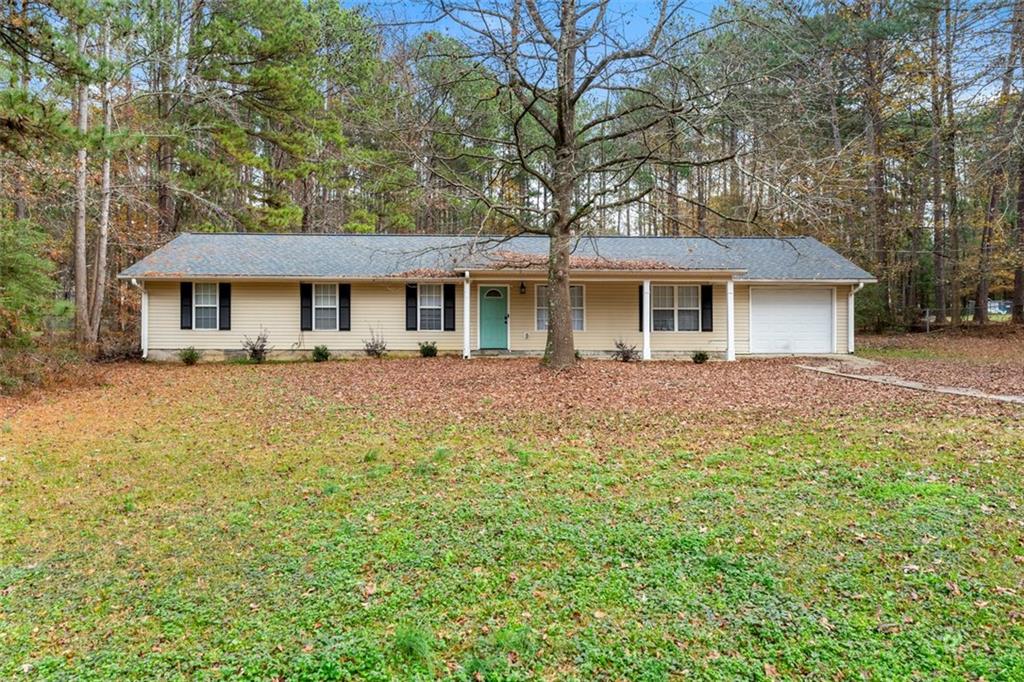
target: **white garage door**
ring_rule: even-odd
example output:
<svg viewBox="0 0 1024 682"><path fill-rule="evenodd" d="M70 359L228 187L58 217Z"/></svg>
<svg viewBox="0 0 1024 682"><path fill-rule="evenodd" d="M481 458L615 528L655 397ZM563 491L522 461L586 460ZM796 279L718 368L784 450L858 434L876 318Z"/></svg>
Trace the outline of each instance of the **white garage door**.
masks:
<svg viewBox="0 0 1024 682"><path fill-rule="evenodd" d="M833 352L833 290L825 287L803 287L795 288L773 287L752 287L751 292L750 346L751 353L808 354Z"/></svg>

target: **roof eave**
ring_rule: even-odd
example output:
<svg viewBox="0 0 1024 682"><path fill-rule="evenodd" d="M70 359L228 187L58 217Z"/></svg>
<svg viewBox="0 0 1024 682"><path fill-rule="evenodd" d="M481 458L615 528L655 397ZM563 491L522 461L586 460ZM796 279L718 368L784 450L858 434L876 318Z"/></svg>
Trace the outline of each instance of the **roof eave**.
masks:
<svg viewBox="0 0 1024 682"><path fill-rule="evenodd" d="M354 281L441 280L463 280L462 272L469 272L471 277L546 277L546 272L542 270L503 268L504 269L458 271L447 275L430 276L413 274L375 275L370 276L339 273L330 275L252 275L232 273L166 273L152 272L140 274L121 272L116 277L120 280L157 281L173 281L195 279L221 279L263 281L333 281L341 279ZM748 272L744 269L666 269L652 270L606 269L577 269L571 271L573 275L652 277L667 276L712 276L726 278Z"/></svg>
<svg viewBox="0 0 1024 682"><path fill-rule="evenodd" d="M861 284L876 283L878 278L869 278L748 278L740 278L736 281L745 284L807 284Z"/></svg>

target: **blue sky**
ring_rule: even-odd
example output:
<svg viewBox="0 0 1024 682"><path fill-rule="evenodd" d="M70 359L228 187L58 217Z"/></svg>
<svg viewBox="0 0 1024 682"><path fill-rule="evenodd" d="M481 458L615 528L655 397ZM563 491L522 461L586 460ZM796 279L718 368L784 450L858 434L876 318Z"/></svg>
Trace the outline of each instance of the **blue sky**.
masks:
<svg viewBox="0 0 1024 682"><path fill-rule="evenodd" d="M407 23L407 30L413 33L424 30L437 29L459 36L460 28L451 22L428 25L423 22L435 14L435 10L426 2L414 0L382 0L378 2L361 2L341 0L343 4L350 6L360 6L368 8L370 14L386 23L402 24ZM627 38L633 39L645 36L657 15L659 5L655 2L645 2L637 0L611 0L608 12L612 25L620 29ZM714 7L723 4L722 0L687 0L682 8L681 14L687 16L696 24L705 23Z"/></svg>

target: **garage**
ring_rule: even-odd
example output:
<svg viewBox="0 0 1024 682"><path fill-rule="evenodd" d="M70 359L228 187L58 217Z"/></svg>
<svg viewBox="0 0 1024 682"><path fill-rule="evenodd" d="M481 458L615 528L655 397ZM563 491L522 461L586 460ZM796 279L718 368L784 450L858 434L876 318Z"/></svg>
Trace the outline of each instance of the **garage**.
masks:
<svg viewBox="0 0 1024 682"><path fill-rule="evenodd" d="M834 290L829 287L752 287L750 291L750 351L754 353L777 354L813 354L834 352Z"/></svg>

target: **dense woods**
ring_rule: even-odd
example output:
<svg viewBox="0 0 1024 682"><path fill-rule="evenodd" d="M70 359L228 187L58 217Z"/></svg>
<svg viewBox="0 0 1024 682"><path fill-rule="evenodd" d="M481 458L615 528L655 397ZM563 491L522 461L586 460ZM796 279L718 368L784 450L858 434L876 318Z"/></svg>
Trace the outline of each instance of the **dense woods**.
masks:
<svg viewBox="0 0 1024 682"><path fill-rule="evenodd" d="M24 346L68 314L80 344L115 346L132 335L138 295L111 275L177 232L192 230L542 233L564 242L579 234L812 234L877 275L880 283L861 294L860 324L882 328L934 324L989 321L989 299L1012 300L1013 321L1024 322L1024 96L1024 0L973 2L945 0L779 3L768 0L735 0L704 16L667 2L641 21L612 2L425 3L404 23L325 0L5 0L0 6L0 331L4 347ZM552 283L558 284L558 251L552 246Z"/></svg>

